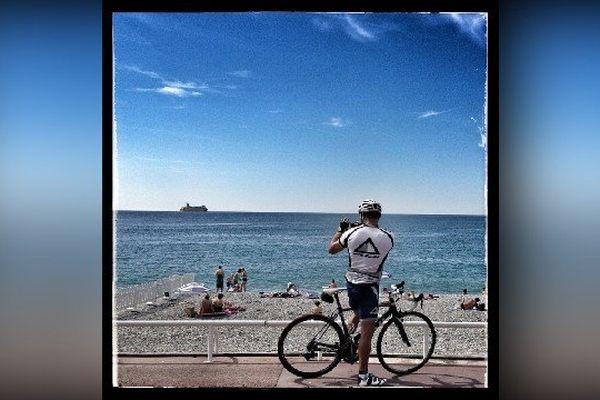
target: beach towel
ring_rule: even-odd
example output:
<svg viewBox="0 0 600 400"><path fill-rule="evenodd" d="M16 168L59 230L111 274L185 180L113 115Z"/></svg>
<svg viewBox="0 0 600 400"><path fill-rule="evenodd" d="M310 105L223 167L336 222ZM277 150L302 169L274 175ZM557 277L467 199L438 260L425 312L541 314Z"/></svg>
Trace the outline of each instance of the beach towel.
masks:
<svg viewBox="0 0 600 400"><path fill-rule="evenodd" d="M228 315L226 312L215 312L211 313L205 313L200 316L202 318L208 318L212 317Z"/></svg>

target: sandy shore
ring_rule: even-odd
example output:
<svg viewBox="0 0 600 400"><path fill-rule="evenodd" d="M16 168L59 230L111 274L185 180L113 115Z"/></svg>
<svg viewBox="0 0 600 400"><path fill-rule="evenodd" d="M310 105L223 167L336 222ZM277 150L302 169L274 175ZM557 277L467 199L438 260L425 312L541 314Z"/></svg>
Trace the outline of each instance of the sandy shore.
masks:
<svg viewBox="0 0 600 400"><path fill-rule="evenodd" d="M118 327L117 332L117 347L119 352L128 353L205 353L207 344L207 327ZM242 307L246 310L230 316L214 317L210 319L261 320L290 320L307 313L314 307L314 300L305 297L293 298L263 298L257 293L247 292L243 293L225 293L225 300ZM267 328L230 327L217 329L219 337L218 352L276 352L277 341L282 328ZM436 329L438 337L434 355L451 354L478 356L487 355L487 332L483 329ZM133 320L192 320L185 313L185 307L199 307L203 294L183 295L171 301L157 300L157 306L144 306L139 308L139 312L124 311L118 315L118 319ZM418 306L416 311L421 311L433 321L477 321L487 322L487 311L463 310L455 308L458 303L458 295L440 295L439 299L424 301L422 311ZM334 304L321 303L325 315L335 310ZM343 292L339 295L343 305L347 304L347 293Z"/></svg>

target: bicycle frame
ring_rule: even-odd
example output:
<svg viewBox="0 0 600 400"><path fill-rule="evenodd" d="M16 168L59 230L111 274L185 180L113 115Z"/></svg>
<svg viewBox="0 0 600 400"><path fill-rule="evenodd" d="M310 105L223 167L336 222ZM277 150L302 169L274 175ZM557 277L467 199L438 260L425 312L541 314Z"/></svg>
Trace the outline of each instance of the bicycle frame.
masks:
<svg viewBox="0 0 600 400"><path fill-rule="evenodd" d="M389 292L389 303L380 303L378 307L385 307L388 309L375 321L375 328L379 327L382 323L392 316L400 317L402 313L401 309L396 305L396 302L393 297L393 292ZM353 311L351 308L344 308L339 300L339 296L337 291L333 292L333 297L335 301L337 306L337 310L330 314L330 318L334 319L339 316L341 321L341 326L345 337L349 337L351 335L348 329L346 321L344 317L344 312Z"/></svg>

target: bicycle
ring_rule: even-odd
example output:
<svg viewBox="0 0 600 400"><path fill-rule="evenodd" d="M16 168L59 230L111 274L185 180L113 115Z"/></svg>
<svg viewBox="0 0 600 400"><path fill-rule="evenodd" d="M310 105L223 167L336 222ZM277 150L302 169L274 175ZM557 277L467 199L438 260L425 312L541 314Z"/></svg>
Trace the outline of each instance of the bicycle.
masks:
<svg viewBox="0 0 600 400"><path fill-rule="evenodd" d="M278 341L278 356L284 368L293 374L305 378L315 378L330 372L342 360L352 364L358 361L357 349L360 332L352 337L343 314L352 309L342 307L338 294L346 288L323 289L321 300L330 303L336 302L337 309L328 316L317 314L307 314L293 320L283 330ZM404 291L404 281L399 284L390 286L392 290L388 291L389 299L378 306L387 309L376 321L376 328L384 324L377 339L376 350L378 359L385 369L399 376L412 373L423 367L430 359L436 343L436 334L433 324L429 318L420 312L400 310L400 300ZM339 322L335 321L339 316Z"/></svg>

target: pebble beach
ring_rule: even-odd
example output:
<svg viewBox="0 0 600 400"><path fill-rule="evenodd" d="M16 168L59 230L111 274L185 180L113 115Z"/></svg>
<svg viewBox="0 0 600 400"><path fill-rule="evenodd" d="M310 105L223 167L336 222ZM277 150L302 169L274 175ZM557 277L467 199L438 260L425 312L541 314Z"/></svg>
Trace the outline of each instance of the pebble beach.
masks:
<svg viewBox="0 0 600 400"><path fill-rule="evenodd" d="M141 327L133 326L115 328L117 350L120 354L199 353L206 353L208 327ZM242 307L246 310L227 316L210 317L210 320L290 320L312 311L315 300L307 297L285 298L270 298L254 292L226 292L224 299L234 305ZM276 353L278 337L283 328L277 327L219 327L214 330L218 336L218 353ZM487 356L487 329L452 329L436 327L437 339L434 356L457 355L469 357L480 357ZM205 294L186 294L168 299L157 299L153 305L140 305L133 311L122 311L115 317L120 320L194 320L198 318L187 317L185 308L194 307L197 311ZM457 309L459 295L442 294L436 299L424 300L422 310L418 304L415 310L424 313L433 321L454 322L487 322L488 311L467 310ZM335 304L321 303L324 315L328 315L335 310ZM340 300L345 307L348 303L346 292L340 292ZM402 307L410 306L412 302L402 301ZM374 342L377 336L379 331L375 331ZM382 293L381 300L387 299ZM211 298L217 293L211 292Z"/></svg>

